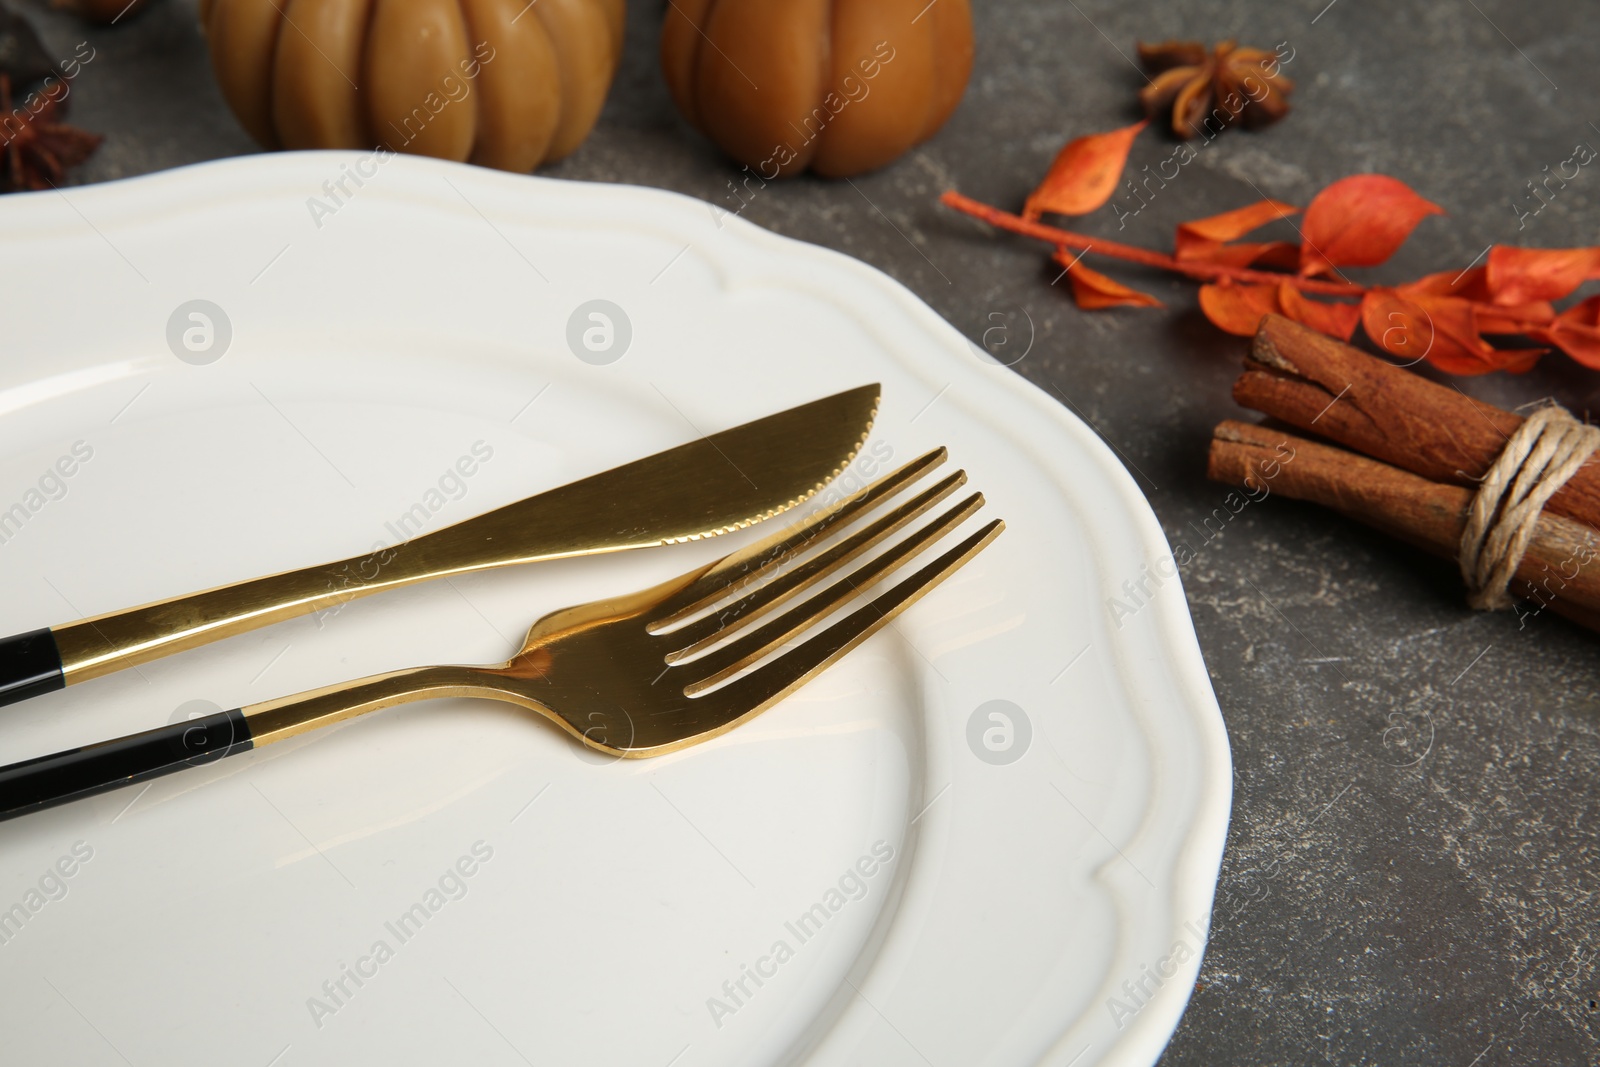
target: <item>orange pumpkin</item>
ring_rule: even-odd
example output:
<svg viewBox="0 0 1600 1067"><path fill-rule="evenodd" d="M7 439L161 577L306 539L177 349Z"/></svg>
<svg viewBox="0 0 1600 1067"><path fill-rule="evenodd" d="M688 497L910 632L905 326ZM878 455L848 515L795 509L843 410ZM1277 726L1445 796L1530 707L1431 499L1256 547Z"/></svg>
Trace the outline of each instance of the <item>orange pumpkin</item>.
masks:
<svg viewBox="0 0 1600 1067"><path fill-rule="evenodd" d="M667 11L660 47L666 81L682 114L723 149L766 179L810 169L825 176L848 176L881 167L933 135L952 114L968 82L974 53L969 0L679 0L673 0Z"/></svg>
<svg viewBox="0 0 1600 1067"><path fill-rule="evenodd" d="M201 13L218 82L233 111L252 136L267 149L385 148L524 172L569 154L586 138L601 110L621 52L625 0L304 0L201 0Z"/></svg>

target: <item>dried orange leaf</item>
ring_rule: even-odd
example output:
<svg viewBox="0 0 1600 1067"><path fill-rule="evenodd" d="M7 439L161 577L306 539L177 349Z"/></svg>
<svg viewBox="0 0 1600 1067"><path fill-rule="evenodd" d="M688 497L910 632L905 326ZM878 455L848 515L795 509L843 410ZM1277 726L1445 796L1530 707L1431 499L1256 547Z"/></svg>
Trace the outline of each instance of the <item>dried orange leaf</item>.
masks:
<svg viewBox="0 0 1600 1067"><path fill-rule="evenodd" d="M1180 250L1186 239L1191 241L1199 239L1222 242L1234 240L1272 221L1298 213L1299 207L1269 199L1263 199L1251 205L1205 218L1179 224L1177 242Z"/></svg>
<svg viewBox="0 0 1600 1067"><path fill-rule="evenodd" d="M1417 295L1411 300L1391 289L1378 289L1368 293L1361 304L1362 323L1370 338L1385 350L1411 363L1424 359L1450 374L1477 375L1501 369L1519 372L1529 369L1545 351L1493 349L1480 335L1473 302L1458 297Z"/></svg>
<svg viewBox="0 0 1600 1067"><path fill-rule="evenodd" d="M1363 325L1368 337L1382 349L1409 363L1419 362L1428 356L1434 345L1436 332L1431 319L1423 309L1392 289L1375 289L1364 296L1361 306Z"/></svg>
<svg viewBox="0 0 1600 1067"><path fill-rule="evenodd" d="M1551 302L1543 301L1513 306L1504 306L1480 303L1475 304L1477 325L1480 333L1505 334L1524 334L1533 329L1552 323L1557 317Z"/></svg>
<svg viewBox="0 0 1600 1067"><path fill-rule="evenodd" d="M1452 295L1487 302L1490 294L1485 281L1487 271L1486 267L1474 267L1464 271L1445 271L1427 275L1413 282L1395 287L1401 295L1410 294Z"/></svg>
<svg viewBox="0 0 1600 1067"><path fill-rule="evenodd" d="M1258 268L1268 268L1286 271L1293 271L1298 263L1299 246L1293 242L1281 241L1274 241L1251 246L1226 246L1230 247L1252 247L1257 250L1246 265Z"/></svg>
<svg viewBox="0 0 1600 1067"><path fill-rule="evenodd" d="M1311 299L1286 281L1279 284L1279 302L1285 316L1314 330L1339 339L1348 341L1361 321L1362 314L1360 305L1356 304L1322 302Z"/></svg>
<svg viewBox="0 0 1600 1067"><path fill-rule="evenodd" d="M1175 242L1175 258L1184 261L1197 261L1242 267L1250 266L1269 256L1279 264L1284 263L1284 254L1291 250L1298 257L1298 247L1284 242L1267 242L1233 245L1226 244L1278 218L1286 218L1300 210L1294 206L1270 200L1263 200L1246 207L1206 218L1180 224L1177 228ZM1286 265L1291 269L1297 264L1297 259L1289 258Z"/></svg>
<svg viewBox="0 0 1600 1067"><path fill-rule="evenodd" d="M1150 295L1133 289L1099 272L1087 267L1066 248L1057 248L1054 257L1055 261L1063 266L1070 283L1077 306L1084 309L1099 309L1117 306L1157 307L1163 306L1160 301Z"/></svg>
<svg viewBox="0 0 1600 1067"><path fill-rule="evenodd" d="M1396 287L1398 293L1409 298L1458 297L1472 301L1475 306L1478 333L1517 334L1526 332L1530 327L1550 322L1556 314L1550 302L1534 302L1513 306L1494 306L1489 303L1490 299L1486 267L1476 267L1463 271L1448 271L1427 275L1417 281Z"/></svg>
<svg viewBox="0 0 1600 1067"><path fill-rule="evenodd" d="M1299 245L1289 242L1261 242L1230 244L1196 241L1188 244L1177 252L1174 258L1185 263L1203 263L1242 268L1263 267L1292 271L1298 265Z"/></svg>
<svg viewBox="0 0 1600 1067"><path fill-rule="evenodd" d="M1333 183L1316 196L1306 210L1302 228L1301 273L1307 276L1331 272L1340 267L1373 266L1384 262L1399 248L1421 220L1429 215L1445 213L1441 208L1419 196L1400 180L1382 174L1353 175Z"/></svg>
<svg viewBox="0 0 1600 1067"><path fill-rule="evenodd" d="M1495 306L1490 303L1490 287L1488 283L1488 267L1471 267L1465 270L1444 270L1395 287L1395 291L1406 298L1425 299L1437 296L1454 296L1471 301L1477 311L1478 333L1526 333L1531 326L1538 326L1555 318L1555 308L1547 301L1535 301L1515 306Z"/></svg>
<svg viewBox="0 0 1600 1067"><path fill-rule="evenodd" d="M1530 331L1530 335L1542 342L1556 346L1580 363L1592 369L1600 370L1600 294L1585 300L1562 313L1548 328Z"/></svg>
<svg viewBox="0 0 1600 1067"><path fill-rule="evenodd" d="M1082 215L1101 207L1112 195L1122 174L1133 141L1146 126L1147 120L1117 130L1080 137L1068 143L1057 156L1044 180L1027 199L1022 217L1032 220L1047 212L1065 215Z"/></svg>
<svg viewBox="0 0 1600 1067"><path fill-rule="evenodd" d="M1487 268L1487 287L1495 303L1512 305L1540 301L1558 300L1568 295L1584 282L1600 277L1600 247L1560 249L1528 249L1496 245L1489 253Z"/></svg>
<svg viewBox="0 0 1600 1067"><path fill-rule="evenodd" d="M1264 315L1282 313L1277 286L1269 284L1245 284L1219 283L1203 285L1199 292L1199 303L1203 312L1212 323L1227 332L1239 336L1254 336Z"/></svg>
<svg viewBox="0 0 1600 1067"><path fill-rule="evenodd" d="M1537 348L1533 349L1493 349L1494 370L1502 370L1516 374L1526 373L1534 367L1542 356L1548 354L1550 348Z"/></svg>
<svg viewBox="0 0 1600 1067"><path fill-rule="evenodd" d="M1432 364L1452 373L1479 374L1500 369L1527 370L1544 350L1528 352L1496 349L1483 339L1475 304L1459 297L1421 296L1413 301L1431 321L1435 332L1435 346L1428 358Z"/></svg>

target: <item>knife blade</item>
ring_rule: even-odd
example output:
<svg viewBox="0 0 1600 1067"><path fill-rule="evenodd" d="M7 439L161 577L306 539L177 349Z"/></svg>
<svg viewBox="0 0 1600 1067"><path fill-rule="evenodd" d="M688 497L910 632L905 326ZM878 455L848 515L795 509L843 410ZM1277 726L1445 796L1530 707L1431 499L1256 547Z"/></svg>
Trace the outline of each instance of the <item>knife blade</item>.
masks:
<svg viewBox="0 0 1600 1067"><path fill-rule="evenodd" d="M876 416L880 387L874 384L839 393L737 426L521 500L461 522L361 556L249 580L0 639L0 705L11 704L246 631L385 590L445 576L522 563L669 544L713 536L758 522L803 502L844 470L864 443Z"/></svg>

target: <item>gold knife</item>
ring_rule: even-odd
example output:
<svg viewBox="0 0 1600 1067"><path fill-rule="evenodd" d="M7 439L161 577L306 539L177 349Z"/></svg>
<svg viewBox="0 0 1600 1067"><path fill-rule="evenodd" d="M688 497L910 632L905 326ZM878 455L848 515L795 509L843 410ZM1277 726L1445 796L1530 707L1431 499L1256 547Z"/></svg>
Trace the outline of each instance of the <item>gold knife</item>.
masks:
<svg viewBox="0 0 1600 1067"><path fill-rule="evenodd" d="M9 704L303 614L323 610L372 593L441 577L528 562L691 541L744 527L800 504L844 470L864 443L876 416L880 387L874 383L752 421L551 490L387 548L327 564L276 574L0 639L0 705Z"/></svg>

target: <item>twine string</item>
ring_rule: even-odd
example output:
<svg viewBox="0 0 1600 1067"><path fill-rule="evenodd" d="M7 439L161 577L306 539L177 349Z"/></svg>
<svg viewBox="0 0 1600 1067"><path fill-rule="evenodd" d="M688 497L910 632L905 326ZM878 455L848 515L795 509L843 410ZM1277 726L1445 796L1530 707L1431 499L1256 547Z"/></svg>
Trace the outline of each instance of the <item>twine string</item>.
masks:
<svg viewBox="0 0 1600 1067"><path fill-rule="evenodd" d="M1503 610L1513 606L1508 587L1521 563L1545 503L1560 489L1600 446L1600 428L1581 423L1561 406L1552 403L1535 410L1511 437L1475 493L1460 543L1459 560L1471 607L1481 610Z"/></svg>

